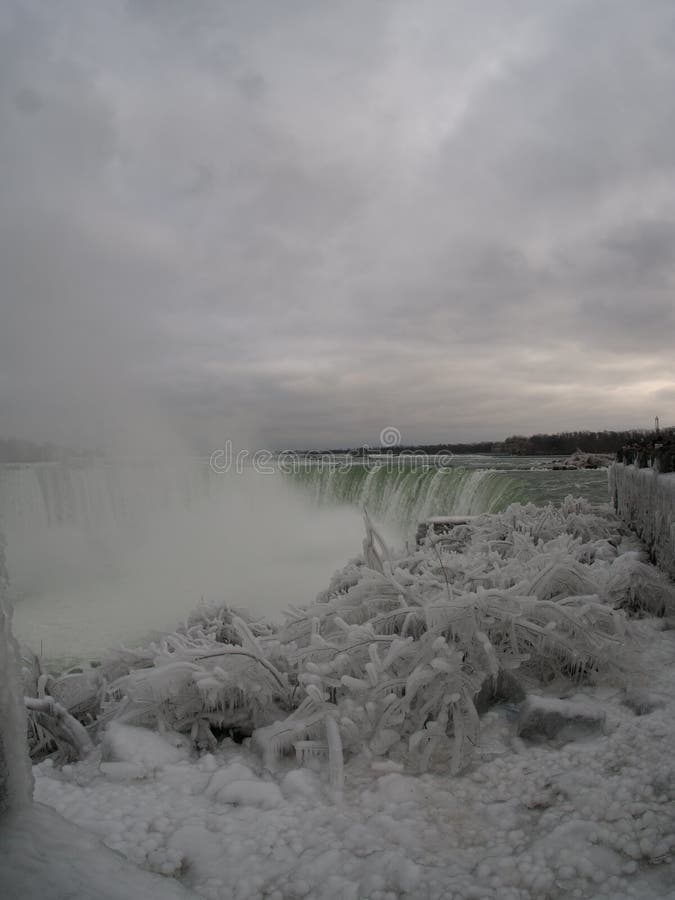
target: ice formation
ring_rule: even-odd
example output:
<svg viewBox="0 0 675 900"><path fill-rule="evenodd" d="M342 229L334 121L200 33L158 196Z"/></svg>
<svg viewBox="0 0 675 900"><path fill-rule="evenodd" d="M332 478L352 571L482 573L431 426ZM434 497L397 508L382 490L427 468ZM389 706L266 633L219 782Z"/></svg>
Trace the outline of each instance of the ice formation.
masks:
<svg viewBox="0 0 675 900"><path fill-rule="evenodd" d="M48 757L37 765L35 796L141 867L164 876L167 892L149 884L143 897L169 896L177 881L200 897L222 900L313 898L505 898L673 898L675 770L675 633L652 605L623 603L616 574L624 568L648 586L669 587L643 559L618 518L569 499L561 508L517 506L461 524L417 548L391 552L368 522L364 553L341 570L311 607L292 609L281 627L245 620L225 608L203 607L176 633L138 649L119 651L101 662L101 711L88 726L98 747L77 763L59 767ZM4 881L31 897L28 865L37 866L34 896L66 897L39 889L45 869L28 851L27 827L0 849Z"/></svg>
<svg viewBox="0 0 675 900"><path fill-rule="evenodd" d="M663 570L675 577L675 474L660 474L653 468L639 468L634 464L615 464L610 470L610 491L617 511L635 530L644 542L651 556Z"/></svg>

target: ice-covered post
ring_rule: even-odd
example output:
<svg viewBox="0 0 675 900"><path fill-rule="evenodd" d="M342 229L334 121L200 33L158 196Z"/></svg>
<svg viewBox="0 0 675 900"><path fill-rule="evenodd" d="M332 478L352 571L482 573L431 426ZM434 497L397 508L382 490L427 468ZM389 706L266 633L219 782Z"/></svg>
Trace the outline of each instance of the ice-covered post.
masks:
<svg viewBox="0 0 675 900"><path fill-rule="evenodd" d="M33 785L27 740L27 722L22 689L19 674L19 647L11 632L11 608L8 597L8 580L5 562L5 545L3 536L0 531L0 818L9 811L31 802Z"/></svg>

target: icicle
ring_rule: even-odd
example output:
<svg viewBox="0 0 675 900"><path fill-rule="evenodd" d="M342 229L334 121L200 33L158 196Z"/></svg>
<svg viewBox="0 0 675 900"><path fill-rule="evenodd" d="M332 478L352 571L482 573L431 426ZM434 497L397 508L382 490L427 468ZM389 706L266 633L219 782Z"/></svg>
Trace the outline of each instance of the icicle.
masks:
<svg viewBox="0 0 675 900"><path fill-rule="evenodd" d="M342 741L339 728L335 719L331 716L327 716L325 721L328 747L329 767L329 775L330 783L334 791L336 800L341 800L344 783L344 767Z"/></svg>

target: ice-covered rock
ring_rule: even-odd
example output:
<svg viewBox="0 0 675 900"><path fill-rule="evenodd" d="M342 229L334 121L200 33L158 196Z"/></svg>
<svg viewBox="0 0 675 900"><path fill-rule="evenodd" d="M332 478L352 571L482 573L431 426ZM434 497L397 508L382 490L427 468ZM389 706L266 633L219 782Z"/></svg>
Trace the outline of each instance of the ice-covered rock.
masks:
<svg viewBox="0 0 675 900"><path fill-rule="evenodd" d="M314 803L319 802L323 800L324 794L320 781L316 773L305 768L303 769L294 769L288 772L284 777L280 785L283 795L289 800L305 800Z"/></svg>
<svg viewBox="0 0 675 900"><path fill-rule="evenodd" d="M646 690L633 689L626 691L623 702L630 709L638 716L642 716L647 715L664 706L664 700Z"/></svg>
<svg viewBox="0 0 675 900"><path fill-rule="evenodd" d="M205 790L206 796L216 796L221 789L234 781L249 780L253 780L255 776L252 770L247 766L240 762L235 761L218 769L214 772L209 781Z"/></svg>
<svg viewBox="0 0 675 900"><path fill-rule="evenodd" d="M529 695L522 707L517 726L517 733L522 738L531 739L541 737L548 739L572 740L576 737L601 732L605 721L605 711L597 704L585 701L566 700Z"/></svg>
<svg viewBox="0 0 675 900"><path fill-rule="evenodd" d="M398 804L403 803L419 801L423 794L423 785L419 779L411 776L392 773L380 777L376 783L376 791L381 802Z"/></svg>
<svg viewBox="0 0 675 900"><path fill-rule="evenodd" d="M526 694L518 678L510 671L500 668L497 675L488 675L484 681L479 692L474 699L474 704L478 713L482 714L486 712L492 707L500 703L515 704L522 703L525 699Z"/></svg>
<svg viewBox="0 0 675 900"><path fill-rule="evenodd" d="M273 809L279 806L284 799L280 789L276 783L263 781L256 779L231 781L217 791L215 798L218 802L240 806L250 806L262 809Z"/></svg>
<svg viewBox="0 0 675 900"><path fill-rule="evenodd" d="M161 734L145 728L113 722L107 728L101 746L101 757L103 762L120 762L136 764L150 770L188 759L190 755L189 740L182 735L173 733Z"/></svg>

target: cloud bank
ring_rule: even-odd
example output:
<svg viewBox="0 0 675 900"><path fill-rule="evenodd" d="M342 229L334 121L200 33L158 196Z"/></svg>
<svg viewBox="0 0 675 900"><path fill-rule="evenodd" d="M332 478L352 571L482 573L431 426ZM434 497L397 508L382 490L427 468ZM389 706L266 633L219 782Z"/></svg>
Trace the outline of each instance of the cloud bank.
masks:
<svg viewBox="0 0 675 900"><path fill-rule="evenodd" d="M245 4L223 0L121 0L104 4L8 0L0 12L0 419L2 434L71 444L128 443L177 432L187 446L205 449L231 439L275 447L348 445L375 441L383 426L395 425L409 442L498 438L513 432L635 426L672 423L675 392L675 7L666 0L639 6L630 0L494 2L254 0Z"/></svg>

